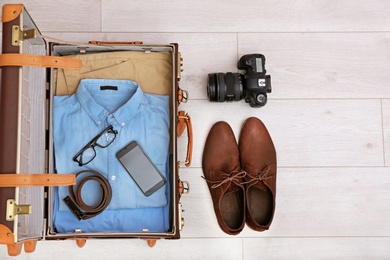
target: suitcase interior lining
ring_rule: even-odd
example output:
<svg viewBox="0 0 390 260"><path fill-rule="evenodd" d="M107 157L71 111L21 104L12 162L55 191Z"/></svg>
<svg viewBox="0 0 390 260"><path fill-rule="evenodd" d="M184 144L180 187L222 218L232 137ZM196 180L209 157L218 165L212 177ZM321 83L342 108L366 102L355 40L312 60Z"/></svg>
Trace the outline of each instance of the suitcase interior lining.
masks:
<svg viewBox="0 0 390 260"><path fill-rule="evenodd" d="M98 232L94 233L80 233L80 230L75 230L75 233L68 234L56 233L53 228L53 219L52 219L54 203L54 188L48 188L47 197L47 207L48 211L47 218L47 226L46 239L52 239L78 237L147 237L151 237L155 236L160 237L175 235L176 231L175 225L176 221L176 216L172 213L177 211L176 193L175 189L177 181L175 163L177 161L176 154L172 152L176 146L176 139L172 138L176 132L175 118L176 112L176 103L173 98L171 98L171 104L170 108L171 112L171 130L171 143L170 148L171 152L170 165L170 171L169 175L171 188L170 195L170 217L170 229L164 233L150 233L146 231L141 233L102 233ZM117 51L162 51L172 53L172 64L175 64L175 57L173 47L169 45L165 46L157 45L121 45L99 46L79 46L60 44L53 44L51 50L51 55L58 56L62 56L73 55L83 53L91 53ZM49 135L49 153L48 151L49 172L54 172L53 139L52 135ZM54 81L55 69L50 69L50 86L55 86ZM50 87L50 97L49 104L52 104L52 98L55 92L54 87ZM171 97L174 97L176 88L174 82L172 82L172 90ZM50 108L49 119L53 115ZM53 132L49 123L49 133ZM175 78L174 67L173 65L173 78Z"/></svg>

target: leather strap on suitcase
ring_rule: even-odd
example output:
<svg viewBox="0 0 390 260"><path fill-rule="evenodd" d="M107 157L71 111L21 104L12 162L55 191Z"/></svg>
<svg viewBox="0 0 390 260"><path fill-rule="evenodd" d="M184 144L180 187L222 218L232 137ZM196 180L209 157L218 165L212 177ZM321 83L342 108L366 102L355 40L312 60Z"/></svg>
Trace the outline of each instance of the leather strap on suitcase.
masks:
<svg viewBox="0 0 390 260"><path fill-rule="evenodd" d="M76 184L76 175L72 174L0 174L0 187L11 187L34 186L70 186Z"/></svg>
<svg viewBox="0 0 390 260"><path fill-rule="evenodd" d="M8 53L6 54L0 54L0 67L9 66L31 66L40 67L55 68L78 69L82 69L82 64L81 60L61 57L55 56L44 56L29 54Z"/></svg>

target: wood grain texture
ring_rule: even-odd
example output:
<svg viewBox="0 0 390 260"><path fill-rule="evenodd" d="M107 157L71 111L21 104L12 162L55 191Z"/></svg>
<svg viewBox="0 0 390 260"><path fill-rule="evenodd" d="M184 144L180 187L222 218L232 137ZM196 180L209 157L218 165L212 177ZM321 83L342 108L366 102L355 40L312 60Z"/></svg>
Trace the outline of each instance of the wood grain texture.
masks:
<svg viewBox="0 0 390 260"><path fill-rule="evenodd" d="M239 33L238 38L238 50L239 56L249 53L257 52L266 55L266 68L272 79L273 92L268 96L272 98L293 99L312 98L332 98L336 99L343 98L357 98L361 99L374 98L390 98L390 75L387 70L390 66L390 33L287 33L283 34L251 33Z"/></svg>
<svg viewBox="0 0 390 260"><path fill-rule="evenodd" d="M238 140L242 123L247 118L253 116L257 117L265 123L273 139L277 151L278 165L282 167L312 167L321 166L325 167L346 166L384 166L381 113L381 104L379 100L319 100L270 100L264 108L254 109L244 102L226 103L211 103L205 100L192 100L181 108L190 113L195 131L194 132L193 167L201 167L201 161L205 140L212 125L218 121L224 121L229 122ZM180 141L179 152L185 151L185 145Z"/></svg>
<svg viewBox="0 0 390 260"><path fill-rule="evenodd" d="M11 4L20 3L24 4L27 10L34 20L40 30L45 32L50 31L58 31L62 32L66 31L79 32L97 32L101 30L101 7L100 0L86 0L80 1L76 0L60 1L62 2L47 0L32 1L10 0L0 2L2 6L4 3ZM2 17L1 12L0 17ZM0 30L2 30L1 25Z"/></svg>
<svg viewBox="0 0 390 260"><path fill-rule="evenodd" d="M363 0L355 1L339 1L335 0L329 1L324 0L316 1L305 0L292 3L288 0L266 1L249 0L244 3L239 1L220 1L194 0L188 1L172 0L163 2L159 1L148 1L102 0L102 17L103 23L102 28L104 32L230 32L289 32L342 31L388 31L390 22L388 14L390 3L378 0L368 2Z"/></svg>
<svg viewBox="0 0 390 260"><path fill-rule="evenodd" d="M384 153L385 165L388 166L390 165L390 101L389 99L385 99L383 100L382 101L382 108L383 114L382 112L383 122L384 149Z"/></svg>
<svg viewBox="0 0 390 260"><path fill-rule="evenodd" d="M244 244L243 249L244 255L243 259L314 259L372 259L387 259L390 253L389 245L390 241L389 238L252 238L250 239L244 239Z"/></svg>
<svg viewBox="0 0 390 260"><path fill-rule="evenodd" d="M238 238L234 239L203 239L163 240L158 240L154 248L150 248L145 241L138 239L125 239L99 240L101 239L87 241L85 247L81 249L77 247L75 241L49 241L37 244L36 251L32 254L27 254L23 252L17 259L30 260L53 259L69 260L76 259L80 260L101 259L143 259L147 260L152 259L228 259L234 260L241 259L243 254L242 249L242 239ZM15 259L15 258L5 256L5 252L1 252L0 260Z"/></svg>

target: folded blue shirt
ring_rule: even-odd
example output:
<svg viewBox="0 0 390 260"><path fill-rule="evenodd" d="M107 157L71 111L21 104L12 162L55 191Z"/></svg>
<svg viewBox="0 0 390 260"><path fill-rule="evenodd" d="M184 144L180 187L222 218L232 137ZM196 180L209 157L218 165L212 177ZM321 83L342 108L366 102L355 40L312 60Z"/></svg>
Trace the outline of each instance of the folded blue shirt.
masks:
<svg viewBox="0 0 390 260"><path fill-rule="evenodd" d="M102 218L115 219L115 215L124 214L123 218L129 218L128 221L145 216L160 215L159 219L163 219L164 208L167 204L169 193L166 185L148 197L143 194L120 163L116 157L116 153L132 141L136 141L141 146L152 161L169 182L169 159L169 96L145 94L137 83L127 80L116 80L84 79L80 83L76 93L70 96L55 96L53 102L53 132L56 171L60 174L76 173L80 171L89 169L97 171L106 177L112 188L112 199L107 209L98 216L86 221L79 221L72 215L63 200L68 194L68 187L59 187L56 196L54 220L57 227L66 225L65 216L71 223L75 220L78 225L94 226L100 222ZM96 157L89 163L81 167L71 158L91 140L109 125L113 126L114 130L118 131L116 138L112 144L105 148L95 147ZM82 189L83 200L88 204L93 205L100 197L100 187L89 182ZM98 231L116 231L108 228ZM152 216L149 221L155 221ZM148 223L148 217L144 220ZM158 212L162 214L154 214Z"/></svg>

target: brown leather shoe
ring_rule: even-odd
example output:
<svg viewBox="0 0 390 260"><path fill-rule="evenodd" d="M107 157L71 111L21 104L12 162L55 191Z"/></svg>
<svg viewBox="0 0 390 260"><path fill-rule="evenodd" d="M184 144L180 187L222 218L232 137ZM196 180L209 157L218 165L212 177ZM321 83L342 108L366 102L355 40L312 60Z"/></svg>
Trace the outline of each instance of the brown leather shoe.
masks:
<svg viewBox="0 0 390 260"><path fill-rule="evenodd" d="M211 129L207 138L204 149L202 162L203 172L209 188L213 203L214 209L220 227L226 234L235 235L241 232L245 224L245 190L242 177L246 174L241 169L239 158L239 152L237 143L233 132L230 126L225 122L216 122Z"/></svg>
<svg viewBox="0 0 390 260"><path fill-rule="evenodd" d="M257 231L263 231L268 229L272 222L275 208L276 182L277 163L276 156L276 152L271 138L264 124L257 118L252 117L247 119L244 123L240 134L239 143L240 159L242 168L246 173L245 177L246 191L246 222L249 227Z"/></svg>

